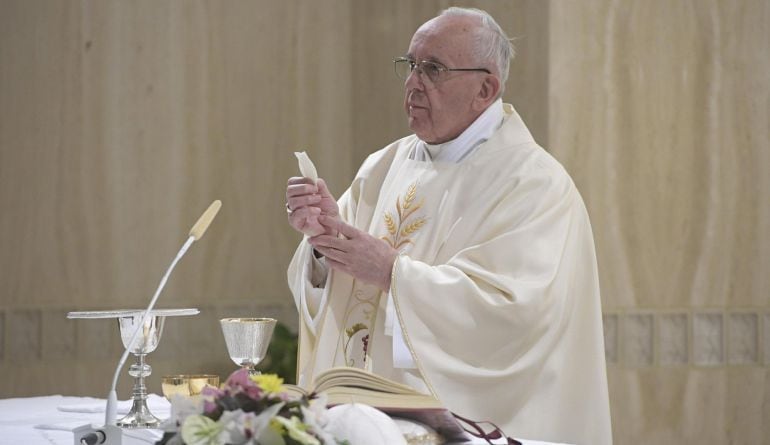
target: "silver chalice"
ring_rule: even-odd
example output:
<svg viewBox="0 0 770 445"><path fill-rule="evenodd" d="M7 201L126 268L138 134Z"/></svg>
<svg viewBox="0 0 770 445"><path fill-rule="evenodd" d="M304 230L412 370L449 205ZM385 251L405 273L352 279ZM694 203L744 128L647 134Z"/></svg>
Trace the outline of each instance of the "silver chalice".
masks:
<svg viewBox="0 0 770 445"><path fill-rule="evenodd" d="M150 412L147 406L147 389L144 381L152 372L151 366L145 362L145 356L156 349L160 340L166 317L171 316L180 316L195 315L199 313L199 309L154 309L150 313L143 326L139 327L144 314L144 310L123 310L101 311L73 312L68 313L68 318L73 319L83 318L87 319L114 318L118 319L121 337L124 346L136 358L136 362L130 366L128 373L134 378L134 385L132 393L132 407L126 416L117 421L116 425L125 428L158 428L161 421ZM134 333L138 327L139 331L132 344L129 344Z"/></svg>
<svg viewBox="0 0 770 445"><path fill-rule="evenodd" d="M249 374L258 374L256 367L265 357L276 323L276 319L268 318L224 318L220 322L230 358L238 365L249 370Z"/></svg>

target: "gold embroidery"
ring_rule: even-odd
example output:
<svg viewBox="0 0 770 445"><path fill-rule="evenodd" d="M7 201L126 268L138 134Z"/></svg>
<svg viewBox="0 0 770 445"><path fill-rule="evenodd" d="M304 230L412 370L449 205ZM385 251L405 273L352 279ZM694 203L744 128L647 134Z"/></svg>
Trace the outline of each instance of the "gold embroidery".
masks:
<svg viewBox="0 0 770 445"><path fill-rule="evenodd" d="M348 326L340 336L341 346L346 366L365 368L368 350L370 326L375 324L376 312L380 291L371 289L366 285L363 289L355 289L345 315L343 326Z"/></svg>
<svg viewBox="0 0 770 445"><path fill-rule="evenodd" d="M414 244L410 237L427 223L427 219L421 216L412 218L412 221L406 221L418 210L422 207L424 200L415 203L417 188L416 182L409 186L404 197L403 205L402 205L400 196L396 198L396 212L398 219L398 223L395 222L393 215L389 212L384 213L385 224L388 234L380 238L394 248L399 249L407 244Z"/></svg>
<svg viewBox="0 0 770 445"><path fill-rule="evenodd" d="M347 366L365 368L369 357L370 335L376 323L377 306L379 302L380 291L368 285L363 285L359 288L356 282L347 308L342 326L346 327L340 332L338 347L341 351ZM417 191L418 185L416 181L408 187L406 193L402 196L396 196L395 215L390 211L383 214L387 235L381 238L395 249L400 249L408 244L414 244L412 238L427 222L426 217L415 215L422 207L425 200L418 200Z"/></svg>
<svg viewBox="0 0 770 445"><path fill-rule="evenodd" d="M368 329L368 327L362 323L355 323L354 325L346 330L346 333L349 338L354 336L358 331Z"/></svg>

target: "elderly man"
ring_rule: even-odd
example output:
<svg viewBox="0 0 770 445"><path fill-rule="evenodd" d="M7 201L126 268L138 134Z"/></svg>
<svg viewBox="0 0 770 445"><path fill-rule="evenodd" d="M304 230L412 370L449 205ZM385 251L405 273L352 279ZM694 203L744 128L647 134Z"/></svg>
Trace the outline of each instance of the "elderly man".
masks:
<svg viewBox="0 0 770 445"><path fill-rule="evenodd" d="M369 156L344 195L336 202L322 179L290 178L286 193L289 224L305 235L289 267L288 278L300 315L299 384L310 385L318 373L335 366L359 367L435 395L449 409L468 419L496 422L508 436L584 444L611 444L610 422L596 258L589 220L580 195L561 165L537 145L514 109L500 100L513 50L506 35L487 12L452 7L421 26L413 36L407 54L394 62L405 83L404 106L412 134Z"/></svg>

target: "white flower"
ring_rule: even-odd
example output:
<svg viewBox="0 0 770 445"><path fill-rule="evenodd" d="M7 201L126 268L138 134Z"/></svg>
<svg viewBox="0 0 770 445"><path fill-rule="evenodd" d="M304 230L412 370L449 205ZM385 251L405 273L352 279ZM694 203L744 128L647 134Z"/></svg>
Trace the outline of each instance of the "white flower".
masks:
<svg viewBox="0 0 770 445"><path fill-rule="evenodd" d="M328 422L328 411L327 407L328 401L328 396L326 393L322 393L315 398L309 401L309 410L319 424L324 425Z"/></svg>
<svg viewBox="0 0 770 445"><path fill-rule="evenodd" d="M187 417L194 415L198 415L203 414L204 405L203 404L203 398L200 396L191 396L191 397L175 394L170 397L171 407L171 415L168 421L169 427L175 427L184 423Z"/></svg>
<svg viewBox="0 0 770 445"><path fill-rule="evenodd" d="M187 417L182 427L181 434L186 445L220 445L219 436L222 431L222 425L205 416L199 415L192 415Z"/></svg>
<svg viewBox="0 0 770 445"><path fill-rule="evenodd" d="M255 436L255 443L259 445L286 445L285 441L283 437L280 432L270 427L269 427L262 430L259 436Z"/></svg>
<svg viewBox="0 0 770 445"><path fill-rule="evenodd" d="M286 404L282 402L271 406L263 411L258 415L251 418L250 421L249 427L252 432L253 437L258 438L258 441L261 445L265 441L269 440L269 436L271 431L270 422L278 413L283 407ZM282 439L280 443L283 443Z"/></svg>
<svg viewBox="0 0 770 445"><path fill-rule="evenodd" d="M308 426L310 430L316 434L320 438L324 444L335 444L336 440L334 436L325 429L329 421L328 412L326 407L328 398L326 394L322 393L318 398L310 401L308 409L302 405L301 409L304 421Z"/></svg>
<svg viewBox="0 0 770 445"><path fill-rule="evenodd" d="M248 439L245 432L246 428L249 427L254 416L252 413L246 413L239 409L234 411L228 411L224 412L218 421L222 428L219 438L221 442L231 445L241 445L247 443Z"/></svg>
<svg viewBox="0 0 770 445"><path fill-rule="evenodd" d="M275 418L275 420L282 424L287 430L290 437L304 445L321 445L319 440L306 432L307 427L297 416L292 416L290 420L280 416Z"/></svg>

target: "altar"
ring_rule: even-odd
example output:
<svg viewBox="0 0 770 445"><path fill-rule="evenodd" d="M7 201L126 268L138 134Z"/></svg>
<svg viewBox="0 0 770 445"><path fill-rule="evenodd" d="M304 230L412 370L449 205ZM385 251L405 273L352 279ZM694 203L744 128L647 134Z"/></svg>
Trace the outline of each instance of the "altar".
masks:
<svg viewBox="0 0 770 445"><path fill-rule="evenodd" d="M72 397L57 395L50 396L6 399L0 399L0 445L72 445L74 441L72 431L76 427L90 423L100 426L104 421L104 400L86 397ZM162 431L155 429L123 429L123 445L142 445L153 444L162 437ZM170 404L161 396L151 394L148 398L148 407L160 418L170 417ZM131 406L131 401L121 401L118 406L118 414L126 414ZM517 439L524 445L550 445L546 442ZM469 444L485 444L486 442L478 440Z"/></svg>

